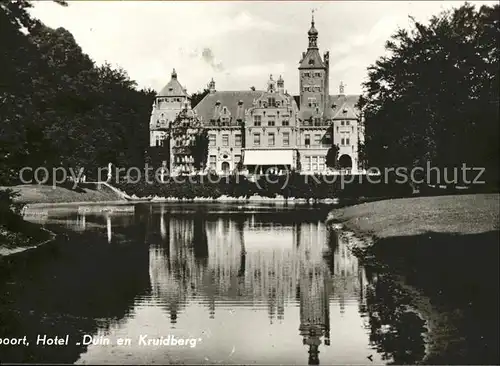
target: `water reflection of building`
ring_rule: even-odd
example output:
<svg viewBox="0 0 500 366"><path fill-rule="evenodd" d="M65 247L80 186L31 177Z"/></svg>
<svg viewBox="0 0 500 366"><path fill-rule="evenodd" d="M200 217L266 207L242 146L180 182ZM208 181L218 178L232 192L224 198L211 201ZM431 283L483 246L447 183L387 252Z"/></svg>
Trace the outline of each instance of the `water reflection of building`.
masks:
<svg viewBox="0 0 500 366"><path fill-rule="evenodd" d="M335 231L332 231L333 251L333 298L339 302L340 310L341 314L344 314L346 301L363 298L364 294L364 289L362 285L366 283L364 269L359 266L357 257L350 251L348 243L348 238Z"/></svg>
<svg viewBox="0 0 500 366"><path fill-rule="evenodd" d="M306 222L283 225L272 224L256 216L234 216L227 218L204 216L195 214L183 215L162 212L157 222L162 243L150 248L150 271L153 294L160 302L165 304L173 322L179 316L189 300L194 298L208 307L209 317L215 318L217 309L237 304L251 306L267 304L270 323L283 319L287 303L296 301L300 307L300 322L298 332L309 353L309 364L319 364L320 345L330 346L330 301L343 312L345 302L365 297L360 281L364 278L362 268L358 266L357 259L349 252L346 242L334 235L333 244L328 245L330 233L322 222Z"/></svg>
<svg viewBox="0 0 500 366"><path fill-rule="evenodd" d="M153 296L162 300L162 303L167 304L169 315L172 323L176 323L178 314L185 307L188 298L193 296L197 287L195 284L202 282L202 269L198 267L195 258L192 254L192 245L194 237L195 227L195 222L190 220L184 220L176 218L167 218L162 213L160 224L160 228L164 242L159 246L155 246L150 249L150 276Z"/></svg>

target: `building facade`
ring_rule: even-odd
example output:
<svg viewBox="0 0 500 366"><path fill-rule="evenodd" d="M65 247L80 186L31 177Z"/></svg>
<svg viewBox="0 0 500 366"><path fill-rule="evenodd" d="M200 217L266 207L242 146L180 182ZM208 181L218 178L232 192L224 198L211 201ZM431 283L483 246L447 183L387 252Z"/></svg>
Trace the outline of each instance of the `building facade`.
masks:
<svg viewBox="0 0 500 366"><path fill-rule="evenodd" d="M197 170L195 165L194 150L196 147L197 137L202 133L203 127L195 112L192 110L190 98L186 90L180 83L177 78L177 74L174 68L171 75L171 79L163 89L159 92L154 101L150 121L150 154L153 158L153 164L156 168L162 166L172 174L186 174L193 173Z"/></svg>
<svg viewBox="0 0 500 366"><path fill-rule="evenodd" d="M299 158L297 147L297 118L298 108L292 96L284 91L284 81L281 76L276 82L270 74L266 91L261 93L259 97L255 99L246 114L245 123L245 133L244 166L248 171L260 173L263 168L271 166L278 171L297 169Z"/></svg>
<svg viewBox="0 0 500 366"><path fill-rule="evenodd" d="M299 95L292 96L285 90L282 75L276 81L271 74L264 90L227 91L217 91L213 79L209 82L209 92L194 108L194 115L207 131L209 140L207 168L220 174L225 174L239 170L258 173L263 170L270 171L297 170L304 174L320 174L333 172L326 165L326 154L333 144L339 147L337 166L354 173L361 171L361 164L358 157L360 143L364 142L361 114L357 107L359 95L345 95L345 86L340 82L338 94L329 95L329 78L330 56L328 51L321 56L318 45L318 33L313 17L308 34L308 47L301 57L298 69L299 85ZM168 133L162 127L178 115L189 96L177 80L177 75L173 73L172 79L156 98L151 121L151 147L160 144Z"/></svg>

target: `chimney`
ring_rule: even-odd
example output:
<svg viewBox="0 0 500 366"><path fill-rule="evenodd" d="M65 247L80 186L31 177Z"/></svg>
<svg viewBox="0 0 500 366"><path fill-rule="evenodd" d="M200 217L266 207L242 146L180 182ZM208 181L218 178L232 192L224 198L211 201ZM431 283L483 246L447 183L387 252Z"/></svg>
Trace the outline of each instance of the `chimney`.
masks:
<svg viewBox="0 0 500 366"><path fill-rule="evenodd" d="M277 88L279 93L282 94L284 93L284 81L281 75L280 75L278 80L277 81Z"/></svg>

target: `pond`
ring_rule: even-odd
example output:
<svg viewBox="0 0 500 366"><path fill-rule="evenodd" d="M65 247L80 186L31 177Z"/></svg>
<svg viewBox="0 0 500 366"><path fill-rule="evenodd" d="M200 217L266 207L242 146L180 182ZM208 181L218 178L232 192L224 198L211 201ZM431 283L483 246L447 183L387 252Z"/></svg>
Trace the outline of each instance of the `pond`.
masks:
<svg viewBox="0 0 500 366"><path fill-rule="evenodd" d="M55 242L11 260L3 267L0 288L0 339L26 337L28 345L0 345L2 362L126 363L289 364L377 364L417 362L424 356L425 326L418 313L406 310L397 320L402 327L387 326L383 319L394 315L410 301L399 296L395 301L393 288L377 280L377 274L364 269L349 250L342 235L324 224L330 206L256 204L138 204L103 208L86 206L47 210L29 218L60 234ZM56 336L62 344L48 345Z"/></svg>

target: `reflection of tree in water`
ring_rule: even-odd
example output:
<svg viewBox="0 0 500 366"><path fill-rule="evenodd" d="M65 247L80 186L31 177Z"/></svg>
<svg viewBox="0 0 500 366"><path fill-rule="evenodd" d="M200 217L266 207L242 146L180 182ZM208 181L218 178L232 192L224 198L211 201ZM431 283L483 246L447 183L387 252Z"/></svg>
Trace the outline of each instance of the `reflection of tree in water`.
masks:
<svg viewBox="0 0 500 366"><path fill-rule="evenodd" d="M50 363L71 363L76 361L81 353L88 347L75 345L85 334L92 335L117 323L124 321L134 304L134 298L143 295L149 290L148 263L148 250L143 241L109 244L103 231L68 232L62 231L66 234L58 236L57 241L32 253L24 253L17 257L2 276L4 280L0 285L0 338L27 336L30 341L29 347L2 347L0 357L3 362ZM70 335L70 347L46 347L36 346L36 338L38 334L46 334L50 336Z"/></svg>
<svg viewBox="0 0 500 366"><path fill-rule="evenodd" d="M392 279L387 275L376 275L367 268L366 272L369 284L366 295L366 306L360 305L360 313L368 315L369 320L370 340L382 356L383 360L389 361L394 364L414 364L422 360L425 355L425 346L423 335L426 331L425 323L411 307L412 298Z"/></svg>

